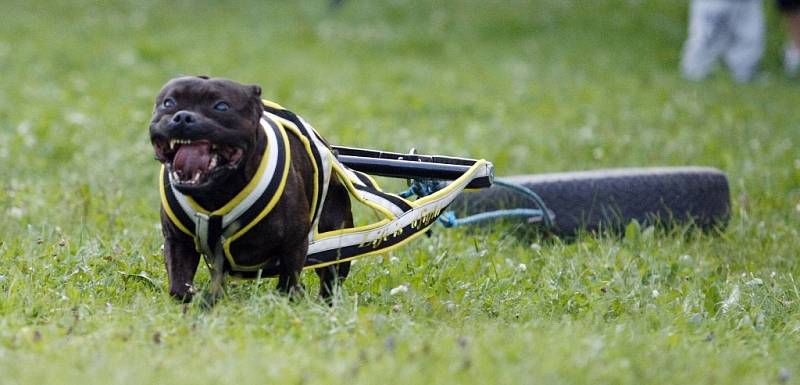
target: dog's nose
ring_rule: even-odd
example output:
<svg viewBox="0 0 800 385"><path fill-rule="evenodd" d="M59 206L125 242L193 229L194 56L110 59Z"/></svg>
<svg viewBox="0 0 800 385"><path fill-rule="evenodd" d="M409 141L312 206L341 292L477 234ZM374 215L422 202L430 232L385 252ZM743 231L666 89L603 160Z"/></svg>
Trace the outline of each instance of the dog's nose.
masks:
<svg viewBox="0 0 800 385"><path fill-rule="evenodd" d="M189 125L197 120L193 113L189 111L179 111L173 115L171 123L174 125Z"/></svg>

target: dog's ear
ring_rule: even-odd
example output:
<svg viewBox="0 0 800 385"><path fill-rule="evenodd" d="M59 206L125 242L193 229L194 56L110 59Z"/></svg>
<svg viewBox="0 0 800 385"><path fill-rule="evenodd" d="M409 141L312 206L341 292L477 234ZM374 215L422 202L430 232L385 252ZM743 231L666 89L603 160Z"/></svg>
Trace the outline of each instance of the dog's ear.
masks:
<svg viewBox="0 0 800 385"><path fill-rule="evenodd" d="M263 102L261 98L262 88L258 85L248 85L247 88L251 98L251 103L253 104L255 115L254 113L255 122L259 122L263 113L264 109Z"/></svg>
<svg viewBox="0 0 800 385"><path fill-rule="evenodd" d="M262 91L261 87L258 85L251 85L249 86L251 94L251 95L255 97L260 98Z"/></svg>

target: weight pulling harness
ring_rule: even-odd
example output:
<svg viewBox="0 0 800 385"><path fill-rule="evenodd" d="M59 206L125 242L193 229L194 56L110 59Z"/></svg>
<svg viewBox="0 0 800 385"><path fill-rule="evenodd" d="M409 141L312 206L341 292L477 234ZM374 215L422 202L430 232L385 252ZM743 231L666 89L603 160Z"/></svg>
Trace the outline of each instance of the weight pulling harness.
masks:
<svg viewBox="0 0 800 385"><path fill-rule="evenodd" d="M282 196L288 173L291 156L288 135L294 135L301 141L313 164L314 196L309 216L313 227L308 236L309 246L305 268L318 268L392 250L423 234L433 224L446 208L474 179L492 179L493 166L485 160L478 160L462 175L439 190L411 202L397 195L384 192L370 176L347 167L340 162L322 137L303 119L273 102L264 101L264 113L260 122L268 139L261 162L253 179L229 202L221 208L212 212L206 210L190 197L183 194L173 187L170 174L162 167L159 186L163 208L174 225L194 239L196 248L204 257L212 272L212 280L221 282L223 264L227 259L233 274L258 272L258 276L272 276L278 273L276 266L266 266L268 262L250 266L238 264L232 245L268 214ZM382 220L367 225L320 233L317 227L331 176L335 174L345 186L352 198L381 214Z"/></svg>

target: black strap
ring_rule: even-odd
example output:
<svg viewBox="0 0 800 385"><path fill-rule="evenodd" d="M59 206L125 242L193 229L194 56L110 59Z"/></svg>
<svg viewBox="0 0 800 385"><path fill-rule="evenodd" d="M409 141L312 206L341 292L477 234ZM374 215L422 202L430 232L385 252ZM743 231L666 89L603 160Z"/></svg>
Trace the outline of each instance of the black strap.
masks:
<svg viewBox="0 0 800 385"><path fill-rule="evenodd" d="M318 189L315 199L317 203L312 218L317 218L321 209L322 205L325 177L324 170L320 169L323 164L322 159L314 140L309 133L310 129L304 125L302 121L297 115L290 111L285 109L280 109L265 105L264 110L289 121L295 124L303 136L308 140L310 149L311 149L312 160L317 166L318 171L316 176ZM317 137L327 146L328 146L321 137Z"/></svg>
<svg viewBox="0 0 800 385"><path fill-rule="evenodd" d="M207 244L208 250L213 252L216 246L220 240L223 231L222 224L222 216L217 215L209 216L208 223L208 231Z"/></svg>

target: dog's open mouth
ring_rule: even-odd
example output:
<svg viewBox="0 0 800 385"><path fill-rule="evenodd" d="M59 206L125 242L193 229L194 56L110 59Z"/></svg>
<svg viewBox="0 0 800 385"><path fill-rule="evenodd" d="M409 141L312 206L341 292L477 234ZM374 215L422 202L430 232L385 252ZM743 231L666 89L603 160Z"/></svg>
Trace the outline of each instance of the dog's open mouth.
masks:
<svg viewBox="0 0 800 385"><path fill-rule="evenodd" d="M217 144L205 139L172 139L155 142L156 157L166 165L173 183L187 187L201 186L209 182L215 174L237 168L243 157L244 149L229 145Z"/></svg>

